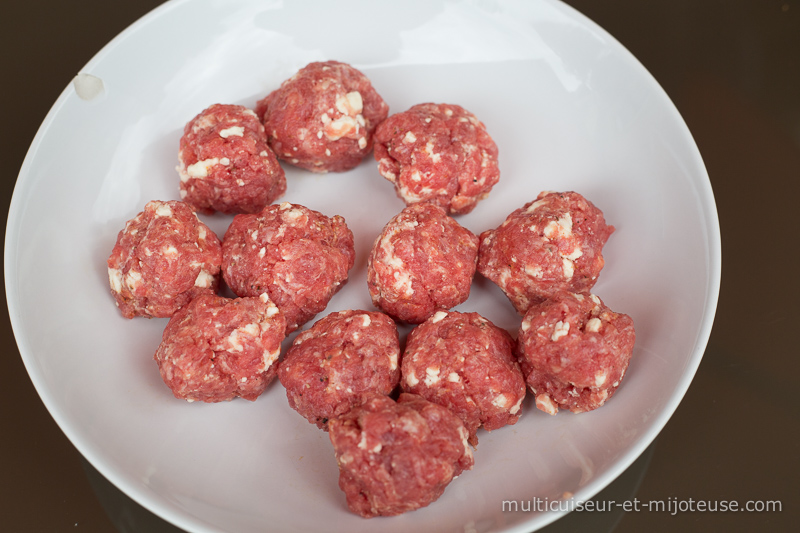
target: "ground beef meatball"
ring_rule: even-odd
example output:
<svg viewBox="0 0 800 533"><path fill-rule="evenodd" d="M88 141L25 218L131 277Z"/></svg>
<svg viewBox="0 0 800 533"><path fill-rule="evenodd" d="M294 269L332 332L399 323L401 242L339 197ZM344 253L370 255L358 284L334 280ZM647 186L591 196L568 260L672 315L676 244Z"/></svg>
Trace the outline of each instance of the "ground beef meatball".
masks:
<svg viewBox="0 0 800 533"><path fill-rule="evenodd" d="M429 319L410 332L402 360L402 390L420 395L430 401L446 407L462 419L469 433L469 442L477 446L477 429L482 425L487 431L516 423L519 417L521 405L526 393L526 383L515 357L516 343L508 333L476 313L466 313L438 311Z"/></svg>
<svg viewBox="0 0 800 533"><path fill-rule="evenodd" d="M477 271L501 287L521 316L532 305L560 291L585 292L593 287L604 264L602 249L614 229L606 223L601 211L577 192L543 192L533 201L511 213L499 228L482 232Z"/></svg>
<svg viewBox="0 0 800 533"><path fill-rule="evenodd" d="M127 222L125 228L119 232L116 243L107 262L111 292L123 316L130 319L136 316L169 318L178 309L200 294L215 292L219 284L219 276L222 254L220 241L213 231L200 221L191 207L179 201L152 201L147 203L143 211Z"/></svg>
<svg viewBox="0 0 800 533"><path fill-rule="evenodd" d="M180 177L180 192L182 200L193 206L201 213L210 214L216 211L224 213L255 213L282 195L286 189L285 175L274 154L268 146L264 128L253 111L240 105L215 104L206 109L186 124L180 143L178 172Z"/></svg>
<svg viewBox="0 0 800 533"><path fill-rule="evenodd" d="M261 394L276 375L275 362L279 356L286 323L278 308L267 297L230 299L212 295L201 295L174 314L167 325L155 356L162 378L176 398L192 401L216 402L225 401L238 397L253 401Z"/></svg>
<svg viewBox="0 0 800 533"><path fill-rule="evenodd" d="M519 334L519 353L520 363L531 391L534 395L537 408L550 414L556 414L559 408L565 408L577 413L593 410L601 406L614 394L621 382L630 361L635 340L633 320L628 315L612 312L595 294L562 292L550 299L532 306L524 317Z"/></svg>
<svg viewBox="0 0 800 533"><path fill-rule="evenodd" d="M353 266L355 258L353 235L340 215L329 217L301 205L284 203L268 206L258 214L242 214L235 216L224 236L222 270L224 280L237 296L257 296L266 292L284 314L288 333L295 330L325 308L332 297L347 280L349 269Z"/></svg>
<svg viewBox="0 0 800 533"><path fill-rule="evenodd" d="M437 205L427 202L408 206L385 226L375 242L368 260L368 287L373 303L389 315L408 323L422 323L439 309L449 309L465 301L468 297L477 259L478 239L474 234L447 215L444 209Z"/></svg>
<svg viewBox="0 0 800 533"><path fill-rule="evenodd" d="M339 486L345 493L348 506L353 512L365 517L396 515L426 506L438 499L453 479L473 466L473 454L467 442L467 431L459 418L445 408L415 395L402 393L397 402L386 396L375 395L346 414L329 421L330 435L340 471Z"/></svg>
<svg viewBox="0 0 800 533"><path fill-rule="evenodd" d="M397 195L408 205L424 201L435 202L452 214L469 213L479 201L487 197L491 189L499 181L498 149L482 123L471 113L456 105L425 103L416 105L404 112L392 115L379 126L375 133L374 157L378 161L380 174L394 184Z"/></svg>
<svg viewBox="0 0 800 533"><path fill-rule="evenodd" d="M374 393L388 395L396 388L400 377L399 362L400 349L398 332L394 321L385 314L358 310L346 310L330 314L296 337L278 368L278 377L285 388L290 406L307 419L322 429L327 430L328 420L345 413L362 402L365 394Z"/></svg>
<svg viewBox="0 0 800 533"><path fill-rule="evenodd" d="M357 166L372 148L374 128L388 116L388 107L364 74L347 64L335 61L312 63L303 68L257 104L256 112L262 119L268 135L268 142L279 158L293 165L315 172L342 172Z"/></svg>

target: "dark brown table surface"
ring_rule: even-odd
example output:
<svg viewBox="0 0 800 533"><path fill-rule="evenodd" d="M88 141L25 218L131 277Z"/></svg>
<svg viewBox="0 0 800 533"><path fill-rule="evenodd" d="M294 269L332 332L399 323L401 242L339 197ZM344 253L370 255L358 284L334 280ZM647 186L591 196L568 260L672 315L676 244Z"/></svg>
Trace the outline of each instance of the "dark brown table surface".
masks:
<svg viewBox="0 0 800 533"><path fill-rule="evenodd" d="M567 1L606 29L633 53L662 85L688 124L706 164L716 198L722 234L723 266L719 307L708 347L695 379L675 414L646 453L606 490L605 496L631 500L780 501L781 512L640 512L574 513L548 527L546 531L794 531L800 518L800 430L796 382L800 374L800 246L798 212L800 201L800 0L571 0ZM51 418L30 382L16 347L6 307L2 305L0 377L0 532L143 532L180 531L138 506L101 477L79 454ZM7 212L17 174L28 147L51 105L76 73L111 38L161 2L154 0L83 0L79 2L32 0L3 4L0 17L3 110L1 203Z"/></svg>

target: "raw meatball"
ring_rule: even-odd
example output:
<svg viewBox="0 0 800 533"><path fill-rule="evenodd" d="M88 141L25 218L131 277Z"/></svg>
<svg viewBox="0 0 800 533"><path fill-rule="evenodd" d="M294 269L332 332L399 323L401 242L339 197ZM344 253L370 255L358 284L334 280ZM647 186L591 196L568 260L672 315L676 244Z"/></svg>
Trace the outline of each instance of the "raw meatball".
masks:
<svg viewBox="0 0 800 533"><path fill-rule="evenodd" d="M275 362L279 356L281 344L284 337L285 321L277 307L267 297L230 299L212 295L201 295L173 315L165 329L155 356L162 378L176 398L192 401L217 402L230 400L238 396L253 402L276 376Z"/></svg>
<svg viewBox="0 0 800 533"><path fill-rule="evenodd" d="M200 221L191 207L179 201L152 201L147 203L143 211L127 222L125 228L119 232L116 243L107 262L111 291L122 314L128 319L136 316L169 318L174 312L197 296L205 293L214 294L219 284L219 276L222 254L220 241L213 231Z"/></svg>
<svg viewBox="0 0 800 533"><path fill-rule="evenodd" d="M400 376L398 363L400 352L399 339L396 324L386 314L357 310L347 310L333 313L316 322L313 326L296 337L278 369L278 377L285 388L290 406L312 423L327 431L328 420L345 413L362 402L366 393L390 394L398 384Z"/></svg>
<svg viewBox="0 0 800 533"><path fill-rule="evenodd" d="M312 63L303 68L257 104L256 111L262 119L267 132L269 143L279 158L298 167L317 172L342 172L357 166L372 148L374 128L388 116L388 106L378 94L364 74L347 64L335 61Z"/></svg>
<svg viewBox="0 0 800 533"><path fill-rule="evenodd" d="M440 311L410 332L402 360L402 390L420 395L430 401L446 407L462 419L469 434L470 443L477 445L477 428L482 425L487 431L516 423L520 415L520 408L526 393L526 383L515 357L516 343L509 334L478 314Z"/></svg>
<svg viewBox="0 0 800 533"><path fill-rule="evenodd" d="M585 292L593 287L604 264L602 249L615 227L607 225L600 210L577 192L542 192L536 200L511 213L499 228L482 232L477 271L501 287L521 316L533 304L540 302L559 291Z"/></svg>
<svg viewBox="0 0 800 533"><path fill-rule="evenodd" d="M178 172L180 176L180 190L181 198L202 213L210 214L216 211L224 213L255 213L282 195L287 190L284 172L271 149L267 146L265 130L253 111L242 106L215 104L200 113L186 125L180 143Z"/></svg>
<svg viewBox="0 0 800 533"><path fill-rule="evenodd" d="M375 133L374 157L379 163L379 173L394 184L397 195L408 205L424 201L434 202L453 214L469 213L479 201L487 197L491 189L499 181L498 149L482 123L471 113L457 105L425 103L416 105L404 112L393 115L379 125Z"/></svg>
<svg viewBox="0 0 800 533"><path fill-rule="evenodd" d="M348 506L353 512L365 517L396 515L426 506L438 499L449 483L463 471L471 469L474 462L472 452L467 441L467 431L459 418L445 408L415 395L402 393L397 402L386 396L376 395L346 414L329 422L330 435L340 471L339 486L345 493Z"/></svg>
<svg viewBox="0 0 800 533"><path fill-rule="evenodd" d="M388 314L400 320L412 323L422 323L439 309L449 309L467 300L477 261L478 237L447 215L444 209L434 204L426 202L409 206L388 222L375 242L368 260L368 287L373 303Z"/></svg>
<svg viewBox="0 0 800 533"><path fill-rule="evenodd" d="M633 320L628 315L612 312L596 295L561 292L552 299L532 306L523 319L519 335L520 363L527 382L535 398L537 408L550 414L556 414L559 408L565 408L577 413L593 410L601 406L614 394L621 382L630 361L635 340Z"/></svg>
<svg viewBox="0 0 800 533"><path fill-rule="evenodd" d="M353 235L340 215L329 217L300 205L284 203L267 206L260 214L236 215L223 238L223 279L237 296L258 296L265 291L285 315L288 333L295 330L325 308L332 297L347 280L349 269L353 266L355 258Z"/></svg>

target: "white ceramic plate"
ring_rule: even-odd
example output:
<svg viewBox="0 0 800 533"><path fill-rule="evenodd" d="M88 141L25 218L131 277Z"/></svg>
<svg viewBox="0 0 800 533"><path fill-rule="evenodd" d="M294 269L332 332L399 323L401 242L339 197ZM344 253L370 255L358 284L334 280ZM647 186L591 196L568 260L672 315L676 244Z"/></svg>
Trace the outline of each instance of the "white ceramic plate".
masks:
<svg viewBox="0 0 800 533"><path fill-rule="evenodd" d="M622 46L595 24L556 0L370 2L366 0L315 2L178 0L158 8L118 36L87 64L78 83L66 87L39 130L22 168L11 205L5 254L8 303L19 348L36 388L62 430L99 471L141 504L186 530L251 532L267 530L384 531L530 531L556 519L560 512L503 512L502 501L558 500L572 493L575 503L590 498L623 471L657 435L682 399L703 354L713 319L720 277L720 241L714 201L702 160L685 124L659 85ZM617 230L605 248L606 266L594 291L614 309L632 315L638 332L634 356L621 389L605 407L591 413L548 416L527 403L519 424L481 435L474 469L453 482L439 501L426 508L394 518L366 520L349 513L337 484L337 468L327 436L290 409L278 381L258 400L209 405L176 401L161 381L152 358L166 320L122 319L109 294L105 262L119 230L152 199L178 199L177 148L183 125L204 107L217 102L251 105L309 61L344 60L365 72L395 113L424 101L458 103L482 119L500 148L501 180L487 200L458 221L476 233L497 226L507 214L544 190L577 190L598 205ZM329 215L342 214L355 234L358 258L349 282L327 309L371 308L365 280L367 250L385 222L403 207L370 159L346 174L315 175L287 168L288 190L282 200L300 203ZM470 299L458 309L478 312L514 332L520 323L506 299L492 284L477 279ZM221 236L231 217L215 216L203 218Z"/></svg>

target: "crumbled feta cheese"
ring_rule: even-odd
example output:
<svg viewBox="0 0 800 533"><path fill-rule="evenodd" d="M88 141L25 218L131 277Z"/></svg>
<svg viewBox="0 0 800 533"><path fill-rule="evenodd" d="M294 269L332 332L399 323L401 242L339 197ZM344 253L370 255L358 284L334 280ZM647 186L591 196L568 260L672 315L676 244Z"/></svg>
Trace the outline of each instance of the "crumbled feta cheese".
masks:
<svg viewBox="0 0 800 533"><path fill-rule="evenodd" d="M600 370L602 371L598 371L595 375L595 386L597 387L601 387L606 382L608 375L608 374L607 370Z"/></svg>
<svg viewBox="0 0 800 533"><path fill-rule="evenodd" d="M208 176L208 172L210 168L219 163L219 158L211 158L205 160L199 161L187 167L186 172L189 177L196 178L204 178Z"/></svg>
<svg viewBox="0 0 800 533"><path fill-rule="evenodd" d="M195 281L194 286L202 288L208 288L212 286L214 280L214 276L213 276L204 270L201 270L198 275Z"/></svg>
<svg viewBox="0 0 800 533"><path fill-rule="evenodd" d="M506 409L510 400L507 395L503 394L499 394L491 400L493 405L502 409Z"/></svg>
<svg viewBox="0 0 800 533"><path fill-rule="evenodd" d="M352 116L345 115L337 119L326 123L325 124L324 130L327 138L332 141L337 140L345 136L358 127L358 123ZM327 113L322 116L327 118Z"/></svg>
<svg viewBox="0 0 800 533"><path fill-rule="evenodd" d="M600 319L596 317L590 319L587 323L585 327L585 331L590 332L598 332L600 329L602 323Z"/></svg>
<svg viewBox="0 0 800 533"><path fill-rule="evenodd" d="M432 323L436 323L440 321L445 318L448 314L448 312L446 311L438 311L431 317L430 322Z"/></svg>
<svg viewBox="0 0 800 533"><path fill-rule="evenodd" d="M426 376L424 380L425 385L431 386L439 382L440 378L439 375L440 369L438 368L430 367L426 369Z"/></svg>
<svg viewBox="0 0 800 533"><path fill-rule="evenodd" d="M543 274L543 271L540 265L526 265L524 270L526 274L532 277L537 278L542 278Z"/></svg>
<svg viewBox="0 0 800 533"><path fill-rule="evenodd" d="M544 234L548 239L561 238L568 238L572 236L572 229L573 225L571 215L568 211L556 221L550 221L544 229Z"/></svg>
<svg viewBox="0 0 800 533"><path fill-rule="evenodd" d="M122 275L120 269L108 268L108 273L110 285L111 289L116 292L121 292L122 288Z"/></svg>
<svg viewBox="0 0 800 533"><path fill-rule="evenodd" d="M169 205L165 203L161 203L155 210L155 217L172 217L173 213Z"/></svg>
<svg viewBox="0 0 800 533"><path fill-rule="evenodd" d="M336 109L342 114L354 116L362 112L363 108L363 100L361 94L357 91L353 91L337 98L335 104Z"/></svg>
<svg viewBox="0 0 800 533"><path fill-rule="evenodd" d="M463 426L459 426L458 428L462 443L465 452L465 456L471 459L473 455L468 443L468 433L467 429Z"/></svg>
<svg viewBox="0 0 800 533"><path fill-rule="evenodd" d="M577 246L573 251L573 252L567 255L561 254L562 258L567 259L571 261L574 261L583 255L583 254L582 250L580 246Z"/></svg>
<svg viewBox="0 0 800 533"><path fill-rule="evenodd" d="M425 151L428 155L433 163L437 163L441 161L441 155L433 151L434 146L432 142L428 140L425 147Z"/></svg>
<svg viewBox="0 0 800 533"><path fill-rule="evenodd" d="M273 363L277 360L280 354L280 346L277 349L271 352L265 352L264 359L264 366L265 370L270 368Z"/></svg>
<svg viewBox="0 0 800 533"><path fill-rule="evenodd" d="M523 396L518 399L518 401L509 409L509 413L513 415L519 412L524 396Z"/></svg>
<svg viewBox="0 0 800 533"><path fill-rule="evenodd" d="M535 397L535 401L537 408L551 415L555 415L558 410L557 406L549 396L545 394L540 394Z"/></svg>
<svg viewBox="0 0 800 533"><path fill-rule="evenodd" d="M571 279L574 274L574 262L567 257L562 256L562 267L565 279Z"/></svg>
<svg viewBox="0 0 800 533"><path fill-rule="evenodd" d="M132 270L129 271L125 279L125 283L128 288L132 290L135 290L142 280L142 276L140 272Z"/></svg>
<svg viewBox="0 0 800 533"><path fill-rule="evenodd" d="M558 321L555 325L553 332L551 336L551 340L555 342L562 337L568 334L570 326L568 322Z"/></svg>
<svg viewBox="0 0 800 533"><path fill-rule="evenodd" d="M220 137L227 138L233 136L243 136L244 132L244 126L233 126L228 128L224 129L219 132Z"/></svg>
<svg viewBox="0 0 800 533"><path fill-rule="evenodd" d="M282 215L282 219L286 222L290 224L294 224L303 216L303 212L299 209L291 209L286 211Z"/></svg>

